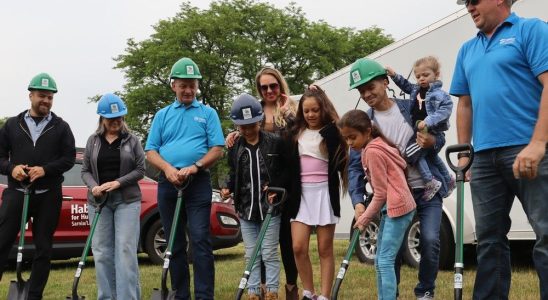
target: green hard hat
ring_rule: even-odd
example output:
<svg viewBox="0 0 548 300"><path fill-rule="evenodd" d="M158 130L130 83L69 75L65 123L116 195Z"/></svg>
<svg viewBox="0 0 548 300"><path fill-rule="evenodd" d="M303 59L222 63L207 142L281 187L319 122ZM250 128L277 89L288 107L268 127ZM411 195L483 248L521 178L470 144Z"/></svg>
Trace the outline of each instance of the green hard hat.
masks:
<svg viewBox="0 0 548 300"><path fill-rule="evenodd" d="M55 80L48 74L46 73L40 73L32 78L29 84L28 89L29 91L36 90L46 90L51 91L54 93L58 92L57 87Z"/></svg>
<svg viewBox="0 0 548 300"><path fill-rule="evenodd" d="M170 75L170 79L178 78L185 79L201 79L202 77L198 67L191 58L184 57L177 61L172 67Z"/></svg>
<svg viewBox="0 0 548 300"><path fill-rule="evenodd" d="M373 60L365 58L360 58L351 66L350 75L350 86L349 90L356 88L361 85L366 83L379 76L386 75L387 73L384 67L377 62Z"/></svg>

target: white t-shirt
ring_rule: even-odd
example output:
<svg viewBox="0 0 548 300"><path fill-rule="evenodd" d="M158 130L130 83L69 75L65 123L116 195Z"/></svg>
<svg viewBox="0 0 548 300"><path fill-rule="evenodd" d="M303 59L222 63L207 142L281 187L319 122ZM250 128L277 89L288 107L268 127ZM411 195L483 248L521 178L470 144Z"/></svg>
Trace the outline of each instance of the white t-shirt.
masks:
<svg viewBox="0 0 548 300"><path fill-rule="evenodd" d="M414 133L413 129L406 121L396 103L392 102L392 106L386 111L381 111L375 110L373 115L374 117L373 124L376 125L386 138L396 145L400 152L400 153L404 153L406 147L410 139L413 137ZM407 177L409 185L413 188L424 188L424 183L420 174L416 168L409 164L407 166Z"/></svg>
<svg viewBox="0 0 548 300"><path fill-rule="evenodd" d="M320 144L323 139L319 132L321 130L313 130L306 128L301 134L298 139L298 143L299 155L307 155L321 160L328 161L328 157L320 151Z"/></svg>

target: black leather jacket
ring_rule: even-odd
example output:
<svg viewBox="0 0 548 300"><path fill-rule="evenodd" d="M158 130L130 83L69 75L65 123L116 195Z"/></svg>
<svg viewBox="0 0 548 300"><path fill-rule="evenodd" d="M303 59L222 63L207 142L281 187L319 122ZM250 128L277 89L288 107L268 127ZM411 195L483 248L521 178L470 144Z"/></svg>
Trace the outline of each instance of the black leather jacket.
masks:
<svg viewBox="0 0 548 300"><path fill-rule="evenodd" d="M252 201L251 194L251 189L256 187L252 187L249 156L245 149L245 140L242 136L228 152L228 160L230 168L229 178L226 183L226 187L234 194L234 200L235 208L240 218L253 221L262 221L266 216L268 205L264 197L264 193L261 193L260 204L256 201ZM266 185L273 187L279 187L286 188L287 184L287 177L285 173L286 162L284 144L281 138L271 133L261 131L259 143L259 159L261 183L261 190ZM276 208L273 213L273 216L279 215L282 208Z"/></svg>

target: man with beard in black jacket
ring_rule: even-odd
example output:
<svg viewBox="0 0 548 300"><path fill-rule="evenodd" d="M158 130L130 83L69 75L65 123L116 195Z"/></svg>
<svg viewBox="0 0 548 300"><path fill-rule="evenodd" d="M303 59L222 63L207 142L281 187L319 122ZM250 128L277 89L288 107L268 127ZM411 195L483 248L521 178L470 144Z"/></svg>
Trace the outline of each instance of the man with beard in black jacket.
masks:
<svg viewBox="0 0 548 300"><path fill-rule="evenodd" d="M31 183L31 191L28 218L32 217L32 223L33 239L36 250L32 265L32 269L29 281L29 290L28 299L42 299L42 294L49 276L52 243L53 235L58 223L62 201L62 191L63 173L73 167L75 158L75 141L69 125L50 110L53 102L53 97L57 90L56 84L52 77L44 72L35 76L31 81L28 88L31 108L8 120L0 130L0 174L8 176L8 188L2 193L2 203L0 207L0 279L3 273L10 251L19 231L23 206L24 190L21 184L24 180Z"/></svg>

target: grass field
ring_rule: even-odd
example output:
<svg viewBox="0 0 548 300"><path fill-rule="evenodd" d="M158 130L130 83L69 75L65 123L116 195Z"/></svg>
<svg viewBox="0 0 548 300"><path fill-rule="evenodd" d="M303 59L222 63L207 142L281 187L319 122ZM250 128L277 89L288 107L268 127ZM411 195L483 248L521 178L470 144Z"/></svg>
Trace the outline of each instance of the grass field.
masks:
<svg viewBox="0 0 548 300"><path fill-rule="evenodd" d="M237 247L221 250L215 252L216 281L215 294L215 299L233 299L240 278L244 268L243 257L243 247L241 243ZM376 283L374 266L361 264L354 257L339 294L339 299L376 299ZM77 264L77 259L54 262L52 271L44 295L44 299L63 299L70 294L74 274ZM526 300L531 299L540 299L537 275L532 265L528 262L514 266L510 299ZM145 255L140 257L142 299L150 299L153 287L160 287L161 266L151 265ZM95 274L91 257L88 261L88 266L84 271L79 286L79 294L86 296L86 299L96 299ZM436 299L453 299L453 271L440 271L436 284ZM402 268L400 289L401 293L400 299L414 299L413 289L416 283L417 270L405 266ZM475 266L468 264L464 276L464 299L471 299L471 292L475 275ZM336 267L337 271L348 245L348 241L338 240L335 243ZM0 287L0 299L5 299L10 280L15 279L15 274L12 270L4 274ZM319 264L316 253L316 243L312 240L311 247L316 255L312 255L315 275L315 282L319 282ZM282 270L280 286L280 300L285 298L283 287L285 277ZM24 277L28 279L28 272L25 272Z"/></svg>

